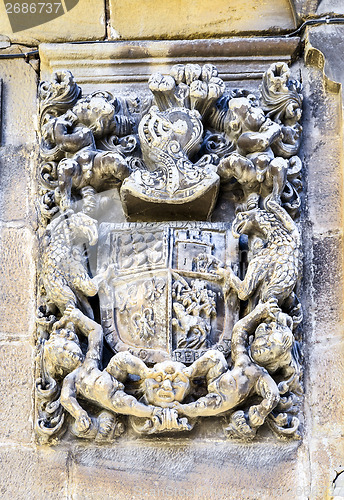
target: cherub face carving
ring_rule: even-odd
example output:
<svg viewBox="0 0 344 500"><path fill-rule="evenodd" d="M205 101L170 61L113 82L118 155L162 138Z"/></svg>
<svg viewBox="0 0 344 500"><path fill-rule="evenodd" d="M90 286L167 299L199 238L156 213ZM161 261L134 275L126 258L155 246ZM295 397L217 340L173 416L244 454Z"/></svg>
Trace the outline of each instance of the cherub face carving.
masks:
<svg viewBox="0 0 344 500"><path fill-rule="evenodd" d="M228 108L228 119L224 125L226 134L233 139L237 139L241 133L248 131L259 131L260 128L266 120L263 110L259 106L254 106L249 98L243 97L239 98L234 98L229 101Z"/></svg>
<svg viewBox="0 0 344 500"><path fill-rule="evenodd" d="M61 334L55 334L48 340L45 346L46 358L46 362L47 366L51 365L56 367L61 370L64 374L69 373L79 366L84 361L84 356L82 352L78 341L74 338L64 333L68 331L63 330Z"/></svg>
<svg viewBox="0 0 344 500"><path fill-rule="evenodd" d="M260 365L265 367L268 369L274 367L285 361L286 355L289 356L290 354L293 341L293 335L290 329L286 326L281 325L275 322L269 323L261 323L255 333L255 338L251 345L251 355L253 360Z"/></svg>
<svg viewBox="0 0 344 500"><path fill-rule="evenodd" d="M144 383L144 392L148 403L163 407L175 401L181 402L187 394L190 388L189 377L184 372L185 366L181 363L169 361L156 364L151 370Z"/></svg>

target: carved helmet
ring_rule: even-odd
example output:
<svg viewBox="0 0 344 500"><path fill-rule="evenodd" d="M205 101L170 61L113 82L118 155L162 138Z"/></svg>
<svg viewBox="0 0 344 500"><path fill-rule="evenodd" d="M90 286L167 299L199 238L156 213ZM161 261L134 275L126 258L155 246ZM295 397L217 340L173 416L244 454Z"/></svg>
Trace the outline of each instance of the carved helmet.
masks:
<svg viewBox="0 0 344 500"><path fill-rule="evenodd" d="M154 148L165 149L169 147L171 151L178 153L181 149L187 156L191 156L199 150L202 139L203 131L203 126L201 121L201 117L198 111L178 107L169 109L165 111L159 111L158 106L152 106L147 114L141 120L138 130L143 154L150 156L150 151Z"/></svg>

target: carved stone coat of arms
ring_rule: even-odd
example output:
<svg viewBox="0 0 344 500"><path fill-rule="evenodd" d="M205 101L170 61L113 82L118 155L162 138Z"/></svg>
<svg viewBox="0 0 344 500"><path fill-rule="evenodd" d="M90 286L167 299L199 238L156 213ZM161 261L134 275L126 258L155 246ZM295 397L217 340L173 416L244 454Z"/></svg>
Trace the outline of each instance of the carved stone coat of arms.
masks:
<svg viewBox="0 0 344 500"><path fill-rule="evenodd" d="M39 303L37 321L36 429L39 442L53 443L64 436L107 442L130 435L197 433L206 416L209 428L220 429L225 438L252 440L268 426L280 439L298 438L300 423L298 415L302 397L301 332L302 310L297 294L301 273L301 242L297 223L300 209L301 161L298 155L301 138L302 95L300 82L292 78L286 63L274 63L267 69L257 90L228 89L213 65L176 64L168 74L155 73L150 77L145 98L116 96L102 90L85 96L68 70L55 72L51 81L40 84L40 135L39 200L41 217L40 244Z"/></svg>

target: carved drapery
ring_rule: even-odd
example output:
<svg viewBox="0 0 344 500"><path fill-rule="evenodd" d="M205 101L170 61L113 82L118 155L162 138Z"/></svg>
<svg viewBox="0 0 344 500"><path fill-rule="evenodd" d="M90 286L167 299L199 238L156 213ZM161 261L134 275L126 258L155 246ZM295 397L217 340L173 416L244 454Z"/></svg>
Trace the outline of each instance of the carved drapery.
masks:
<svg viewBox="0 0 344 500"><path fill-rule="evenodd" d="M115 95L103 90L85 96L68 70L58 70L51 81L40 83L40 139L41 163L39 169L41 226L37 358L37 433L41 442L52 442L66 431L80 438L110 441L124 433L151 434L188 432L200 425L203 417L213 417L229 438L251 440L266 423L280 439L299 437L299 408L302 396L300 351L302 311L296 292L300 281L301 245L297 222L300 210L301 160L297 155L301 139L302 92L300 82L291 78L287 64L274 62L265 72L258 90L228 89L213 64L176 64L168 74L155 73L150 77L145 97Z"/></svg>

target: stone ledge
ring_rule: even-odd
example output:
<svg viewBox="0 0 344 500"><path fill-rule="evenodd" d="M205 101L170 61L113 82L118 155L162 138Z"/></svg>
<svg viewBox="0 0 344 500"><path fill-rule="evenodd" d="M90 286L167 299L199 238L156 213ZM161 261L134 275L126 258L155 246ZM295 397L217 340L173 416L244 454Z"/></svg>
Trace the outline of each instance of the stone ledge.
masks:
<svg viewBox="0 0 344 500"><path fill-rule="evenodd" d="M106 42L95 44L40 44L41 70L41 80L50 79L52 72L62 69L69 69L74 75L77 83L81 85L85 93L93 91L97 89L110 91L114 88L126 92L129 84L134 93L139 88L145 89L149 77L154 71L168 72L175 63L197 63L201 65L208 63L216 65L219 71L219 75L225 82L236 81L244 81L243 85L249 84L252 79L255 86L271 63L279 61L290 62L299 47L299 38L286 39L282 38L275 38L267 39L262 37L248 38L236 38L227 39L199 40Z"/></svg>
<svg viewBox="0 0 344 500"><path fill-rule="evenodd" d="M142 443L135 442L119 443L113 448L78 447L74 448L74 459L71 473L72 497L90 500L98 497L100 490L103 498L115 498L121 500L126 498L141 499L177 498L181 500L187 500L191 498L207 499L211 498L231 500L240 498L268 500L272 498L296 499L296 491L302 491L306 484L306 470L300 470L300 463L307 459L304 451L299 442L259 444L246 445L228 441L221 443L198 442L196 447L194 442L186 440L182 446L174 444L167 440L154 442L147 440ZM265 471L263 482L261 472Z"/></svg>

